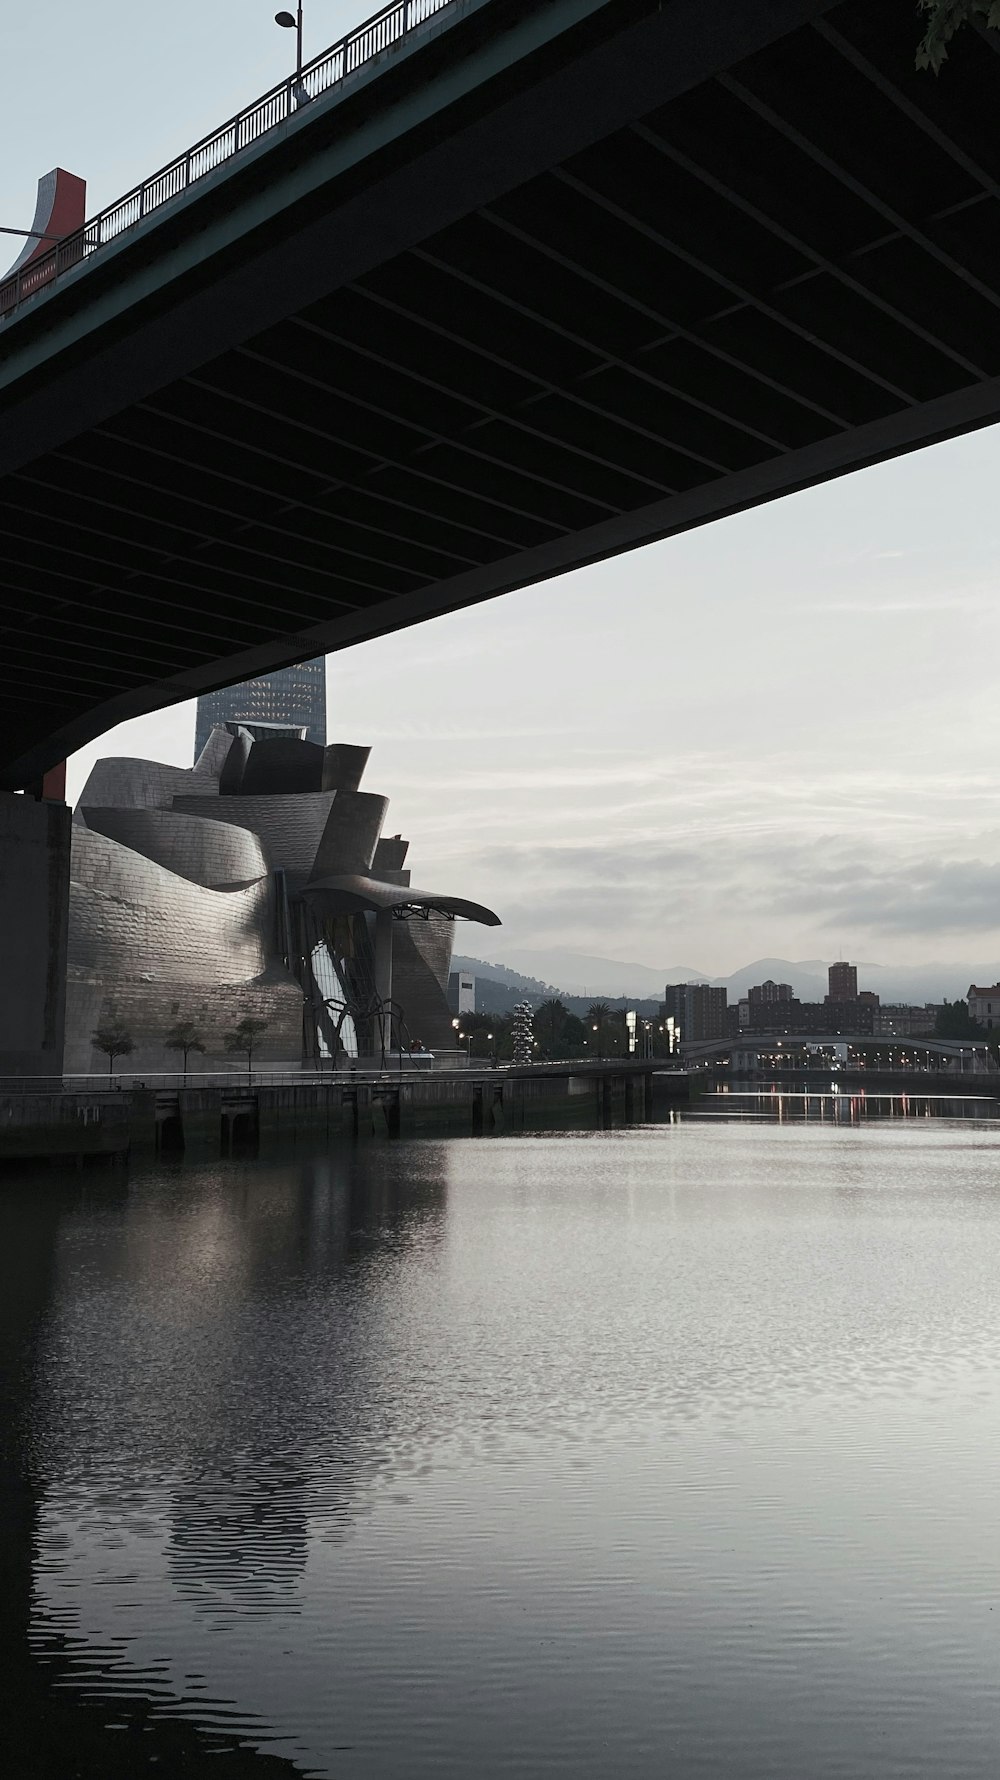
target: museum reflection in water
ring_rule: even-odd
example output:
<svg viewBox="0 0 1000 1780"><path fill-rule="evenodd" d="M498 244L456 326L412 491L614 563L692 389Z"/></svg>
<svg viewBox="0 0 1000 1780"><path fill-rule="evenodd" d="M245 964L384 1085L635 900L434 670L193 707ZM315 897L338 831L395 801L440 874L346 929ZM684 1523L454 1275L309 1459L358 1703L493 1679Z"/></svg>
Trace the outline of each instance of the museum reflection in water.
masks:
<svg viewBox="0 0 1000 1780"><path fill-rule="evenodd" d="M0 1633L9 1699L0 1732L18 1773L88 1780L145 1771L274 1776L316 1772L282 1749L270 1727L208 1692L206 1680L155 1655L158 1636L171 1651L184 1636L184 1620L102 1637L76 1624L75 1577L60 1591L63 1570L83 1564L91 1583L135 1583L141 1619L157 1590L217 1634L258 1616L294 1618L310 1532L334 1541L348 1530L356 1499L379 1472L379 1453L358 1436L356 1410L373 1396L364 1325L390 1308L371 1270L416 1243L432 1254L443 1229L445 1190L441 1150L428 1143L420 1176L407 1182L348 1147L333 1156L156 1169L131 1186L126 1171L44 1172L4 1181L0 1201ZM287 1302L288 1278L347 1307L321 1356L300 1351ZM302 1435L319 1413L335 1431L336 1462L311 1470ZM93 1505L103 1490L107 1512L103 1525ZM160 1464L167 1488L150 1485Z"/></svg>
<svg viewBox="0 0 1000 1780"><path fill-rule="evenodd" d="M143 1772L327 1776L350 1746L359 1776L528 1772L543 1743L559 1766L575 1734L579 1772L599 1772L601 1700L622 1703L614 1734L657 1748L666 1709L693 1713L688 1748L720 1752L719 1735L743 1738L743 1712L701 1711L688 1664L720 1650L718 1617L737 1549L752 1580L763 1501L776 1503L766 1563L788 1564L786 1485L798 1505L795 1465L768 1478L754 1517L741 1514L745 1450L717 1500L704 1492L726 1453L692 1442L689 1473L675 1474L688 1429L763 1400L797 1429L801 1401L829 1394L846 1354L851 1392L861 1368L880 1404L886 1391L924 1455L898 1482L897 1524L907 1528L909 1479L933 1467L942 1441L936 1412L925 1450L911 1382L926 1345L931 1382L957 1357L992 1366L993 1276L977 1298L985 1246L967 1220L995 1217L993 1099L801 1094L759 1085L745 1095L706 1093L668 1129L335 1146L328 1151L6 1179L0 1192L0 1626L9 1689L0 1742L15 1775L110 1780ZM823 1618L839 1575L818 1574L830 1522L826 1498L787 1575ZM626 1565L601 1570L603 1539L623 1540L637 1576L659 1563L663 1612L655 1637L611 1635L653 1599ZM740 1703L786 1649L781 1617L725 1668ZM637 1516L619 1515L622 1426L641 1427ZM809 1769L812 1722L782 1768L765 1738L747 1774ZM704 1605L674 1621L670 1590L701 1576ZM868 1645L836 1698L854 1700L874 1672ZM958 1626L969 1582L953 1568L926 1589L952 1588ZM563 1662L558 1653L585 1633L605 1654ZM892 1247L914 1210L933 1236ZM676 1515L689 1516L678 1578L671 1570ZM674 1638L672 1694L660 1686L664 1637ZM478 1730L465 1702L477 1690L492 1702ZM872 1463L864 1435L849 1454L861 1478ZM738 1593L731 1623L742 1638L748 1614ZM924 1623L917 1611L909 1623L919 1663ZM928 1540L918 1565L932 1571L939 1546ZM961 1735L959 1706L941 1734ZM733 1295L747 1310L733 1332Z"/></svg>

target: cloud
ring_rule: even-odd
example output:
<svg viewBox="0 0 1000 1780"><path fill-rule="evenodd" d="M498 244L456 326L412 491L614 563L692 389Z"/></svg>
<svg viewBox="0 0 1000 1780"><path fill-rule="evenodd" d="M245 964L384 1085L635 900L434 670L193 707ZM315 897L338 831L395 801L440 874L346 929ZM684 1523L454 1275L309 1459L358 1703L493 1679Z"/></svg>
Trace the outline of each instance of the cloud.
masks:
<svg viewBox="0 0 1000 1780"><path fill-rule="evenodd" d="M846 924L853 929L862 926L872 933L927 935L969 934L1000 929L1000 863L980 860L913 861L872 870L859 864L839 876L831 905L823 923L828 927Z"/></svg>
<svg viewBox="0 0 1000 1780"><path fill-rule="evenodd" d="M564 944L591 944L601 934L604 951L630 942L628 936L654 932L673 948L677 932L708 930L737 918L746 932L810 932L850 938L852 951L892 936L931 939L1000 933L1000 832L982 835L993 856L943 858L911 849L901 858L893 843L864 845L833 831L810 838L775 834L762 846L758 835L732 832L695 845L583 843L487 845L466 856L465 871L481 887L490 885L506 928L522 942L559 936Z"/></svg>

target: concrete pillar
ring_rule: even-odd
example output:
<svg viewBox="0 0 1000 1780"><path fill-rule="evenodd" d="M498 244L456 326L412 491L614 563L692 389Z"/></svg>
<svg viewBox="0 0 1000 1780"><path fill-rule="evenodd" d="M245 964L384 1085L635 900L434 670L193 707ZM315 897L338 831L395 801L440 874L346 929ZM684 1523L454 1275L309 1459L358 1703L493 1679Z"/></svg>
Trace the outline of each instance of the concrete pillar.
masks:
<svg viewBox="0 0 1000 1780"><path fill-rule="evenodd" d="M71 837L71 812L66 804L0 792L0 1076L61 1075L63 1066Z"/></svg>
<svg viewBox="0 0 1000 1780"><path fill-rule="evenodd" d="M391 908L377 910L375 921L375 991L381 1003L388 1003L392 996L393 914ZM377 1031L374 1036L375 1049L380 1053L383 1048L387 1050L391 1047L391 1016L387 1011L382 1017L385 1025L384 1040Z"/></svg>

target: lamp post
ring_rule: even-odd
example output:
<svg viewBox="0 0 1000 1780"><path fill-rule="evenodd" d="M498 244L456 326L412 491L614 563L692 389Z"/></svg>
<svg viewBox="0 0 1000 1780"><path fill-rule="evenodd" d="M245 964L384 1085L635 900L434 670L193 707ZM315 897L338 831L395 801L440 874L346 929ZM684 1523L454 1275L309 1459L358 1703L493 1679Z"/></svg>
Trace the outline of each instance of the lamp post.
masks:
<svg viewBox="0 0 1000 1780"><path fill-rule="evenodd" d="M295 15L285 9L274 14L275 21L280 27L296 30L296 82L295 93L296 99L300 104L304 95L302 85L303 41L303 8L300 0Z"/></svg>

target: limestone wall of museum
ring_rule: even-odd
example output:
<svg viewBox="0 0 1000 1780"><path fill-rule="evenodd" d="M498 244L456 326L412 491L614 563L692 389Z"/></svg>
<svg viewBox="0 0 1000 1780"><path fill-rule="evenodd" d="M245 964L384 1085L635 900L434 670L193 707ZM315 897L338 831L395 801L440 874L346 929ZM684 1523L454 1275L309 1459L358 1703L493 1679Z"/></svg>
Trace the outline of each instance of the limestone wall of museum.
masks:
<svg viewBox="0 0 1000 1780"><path fill-rule="evenodd" d="M276 1064L299 1065L302 1058L303 998L298 984L283 970L273 968L258 980L234 984L187 981L161 982L153 995L147 985L123 979L96 979L74 970L67 982L65 1070L69 1074L107 1074L108 1058L92 1046L91 1035L101 1025L121 1023L135 1041L135 1051L115 1064L115 1070L131 1078L176 1073L182 1069L182 1055L166 1049L165 1038L180 1021L196 1025L207 1052L189 1056L188 1074L245 1069L246 1059L227 1050L225 1036L247 1017L268 1022L254 1051L254 1068Z"/></svg>

